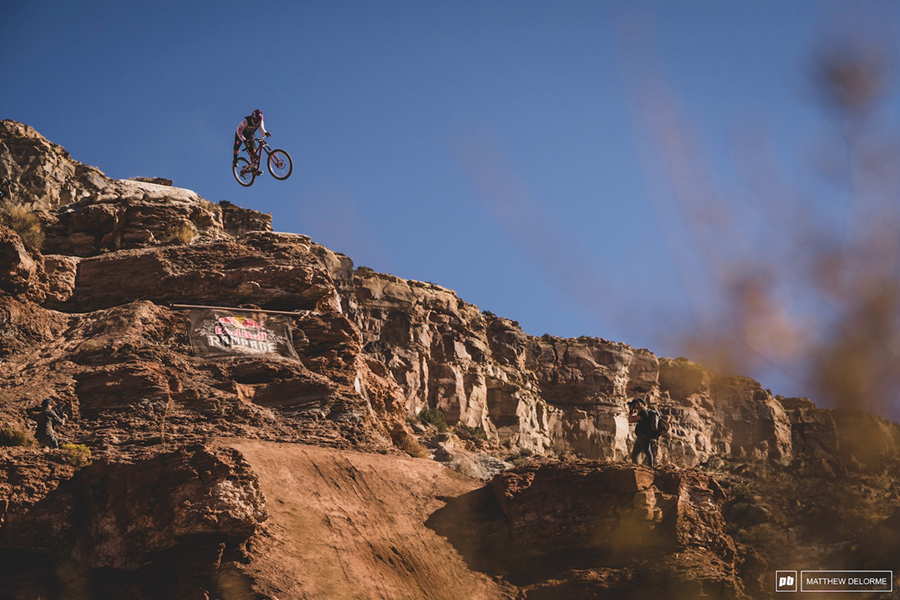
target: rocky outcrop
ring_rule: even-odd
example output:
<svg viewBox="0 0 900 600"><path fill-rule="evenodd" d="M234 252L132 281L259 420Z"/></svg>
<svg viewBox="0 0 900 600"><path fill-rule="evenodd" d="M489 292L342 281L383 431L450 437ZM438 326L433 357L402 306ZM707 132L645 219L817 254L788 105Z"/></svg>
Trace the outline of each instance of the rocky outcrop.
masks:
<svg viewBox="0 0 900 600"><path fill-rule="evenodd" d="M411 416L426 408L439 409L450 424L480 429L512 452L558 455L575 454L593 459L623 460L629 453L633 436L626 417L626 401L638 395L649 396L667 416L672 430L659 450L664 461L687 466L702 464L716 454L788 462L794 455L794 440L808 424L795 423L777 398L750 379L719 375L689 361L658 358L652 352L596 338L566 339L525 335L517 323L482 312L446 288L354 268L350 259L312 242L307 236L271 233L271 217L224 202L214 206L188 190L146 181L115 181L104 178L94 182L78 200L46 215L45 259L7 241L8 290L32 289L47 308L87 312L135 302L217 304L251 304L269 309L314 311L320 318L307 321L295 341L306 350L316 346L315 337L327 331L342 332L348 349L361 340L361 349L349 349L351 380L385 391L382 402ZM32 129L7 125L18 137L43 148ZM43 152L63 157L63 150L48 145ZM303 383L298 390L324 389ZM831 426L826 418L818 426Z"/></svg>
<svg viewBox="0 0 900 600"><path fill-rule="evenodd" d="M16 295L39 303L43 301L46 293L43 278L44 273L43 260L40 255L35 256L26 248L18 234L0 223L0 291L10 295Z"/></svg>
<svg viewBox="0 0 900 600"><path fill-rule="evenodd" d="M65 149L48 141L29 126L5 119L0 126L0 177L11 179L11 200L47 210L41 213L45 235L42 253L75 256L92 256L105 252L166 244L180 244L220 239L253 231L271 231L271 216L224 202L221 206L203 200L193 191L172 186L172 180L141 177L125 180L111 180L99 170L73 160Z"/></svg>
<svg viewBox="0 0 900 600"><path fill-rule="evenodd" d="M517 323L480 310L444 287L354 268L351 259L297 234L274 233L270 216L223 202L216 205L160 179L115 181L77 162L26 126L7 121L0 127L0 175L12 175L16 200L43 206L44 244L24 244L17 233L0 226L0 446L0 496L0 588L12 598L46 597L334 598L335 585L364 585L367 597L640 598L733 598L770 596L772 569L784 567L785 547L801 547L808 564L865 564L874 555L854 542L858 531L896 547L896 485L889 472L898 462L900 427L863 412L822 410L806 399L776 397L752 379L715 373L686 359L671 359L604 339L528 336ZM298 360L270 356L205 359L192 354L182 303L286 311ZM665 466L654 470L611 464L627 458L633 439L625 402L647 396L665 415L671 427L657 452ZM28 431L42 399L50 399L70 415L59 435L75 448L41 452ZM816 527L822 519L848 526L824 536ZM311 546L296 540L300 530L319 535ZM839 495L827 486L839 477L850 482ZM420 463L402 454L435 459L468 478L431 461ZM272 562L290 565L290 573L276 572ZM277 524L263 522L263 513L278 514ZM352 553L355 563L341 562L342 549ZM89 450L94 464L77 459ZM574 456L607 463L572 462ZM890 529L879 538L877 523Z"/></svg>
<svg viewBox="0 0 900 600"><path fill-rule="evenodd" d="M121 251L79 261L70 303L75 310L88 311L111 307L138 300L149 300L160 303L224 304L232 306L249 303L275 310L338 310L334 286L327 272L310 252L308 241L301 237L282 234L262 233L238 243L233 240L199 244Z"/></svg>
<svg viewBox="0 0 900 600"><path fill-rule="evenodd" d="M99 169L85 165L72 159L64 148L47 140L30 126L10 120L2 120L0 124L0 177L11 180L11 196L16 202L35 204L50 208L68 204L98 193L111 182Z"/></svg>
<svg viewBox="0 0 900 600"><path fill-rule="evenodd" d="M42 248L43 253L85 257L111 251L167 244L182 244L226 238L220 206L206 201L190 190L151 183L128 180L110 181L86 197L43 215L44 228L46 236Z"/></svg>
<svg viewBox="0 0 900 600"><path fill-rule="evenodd" d="M52 212L42 213L46 236L42 248L42 253L86 257L113 251L165 245L180 245L221 240L254 232L271 232L271 215L237 207L229 203L213 204L201 198L193 191L145 181L120 180L109 182L94 194Z"/></svg>
<svg viewBox="0 0 900 600"><path fill-rule="evenodd" d="M744 598L743 587L736 570L737 550L725 527L720 507L727 495L714 479L702 473L670 469L653 471L637 467L608 465L556 463L521 467L498 475L490 483L491 495L475 494L450 504L433 515L428 524L447 537L465 554L471 565L488 573L500 574L522 588L526 598L633 598L653 596L672 598Z"/></svg>
<svg viewBox="0 0 900 600"><path fill-rule="evenodd" d="M561 339L551 336L535 337L525 334L515 322L481 312L447 289L359 269L352 276L336 280L345 311L361 331L366 355L384 364L405 394L405 409L412 415L426 408L438 408L449 422L483 429L508 447L543 454L575 453L588 458L622 460L628 456L632 441L625 402L638 395L651 397L668 417L673 429L661 447L663 459L684 466L696 465L720 454L767 460L789 460L792 456L792 425L781 403L752 379L718 375L686 360L661 359L648 351L596 338Z"/></svg>
<svg viewBox="0 0 900 600"><path fill-rule="evenodd" d="M93 594L123 597L203 598L208 591L218 592L223 571L228 571L242 543L251 537L268 516L256 476L237 452L225 450L211 452L202 448L186 448L133 464L100 462L83 468L25 512L11 512L0 530L0 554L9 555L28 547L29 566L23 569L21 556L0 563L0 577L6 584L3 592L11 597L41 596L66 597ZM65 564L69 574L46 567ZM165 568L167 577L151 577Z"/></svg>
<svg viewBox="0 0 900 600"><path fill-rule="evenodd" d="M222 201L218 204L221 208L223 227L227 234L236 237L240 237L248 233L257 232L268 232L272 231L272 218L270 214L266 213L262 213L248 209L243 208L226 201Z"/></svg>

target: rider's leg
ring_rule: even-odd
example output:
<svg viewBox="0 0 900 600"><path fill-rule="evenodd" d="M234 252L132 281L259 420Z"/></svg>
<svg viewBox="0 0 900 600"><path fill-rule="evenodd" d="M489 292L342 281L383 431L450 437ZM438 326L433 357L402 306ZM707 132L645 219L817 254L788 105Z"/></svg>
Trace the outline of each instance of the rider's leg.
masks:
<svg viewBox="0 0 900 600"><path fill-rule="evenodd" d="M245 143L247 147L247 150L251 157L251 162L254 168L257 175L261 174L261 170L259 168L261 157L256 154L257 150L256 139L254 138L246 138ZM258 151L261 152L261 149Z"/></svg>
<svg viewBox="0 0 900 600"><path fill-rule="evenodd" d="M235 132L235 137L233 153L233 165L236 164L241 145L241 140L239 136Z"/></svg>

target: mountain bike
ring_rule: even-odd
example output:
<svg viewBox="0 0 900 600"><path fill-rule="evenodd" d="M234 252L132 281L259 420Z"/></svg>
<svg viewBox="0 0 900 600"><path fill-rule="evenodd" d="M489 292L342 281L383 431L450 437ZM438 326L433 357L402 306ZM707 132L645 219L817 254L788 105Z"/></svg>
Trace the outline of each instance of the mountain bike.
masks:
<svg viewBox="0 0 900 600"><path fill-rule="evenodd" d="M264 138L256 138L256 152L251 152L245 145L244 149L250 157L249 161L243 157L238 158L233 167L234 177L240 185L247 187L252 185L257 175L261 174L260 165L262 155L264 151L267 155L267 166L270 173L276 180L285 180L292 174L292 159L286 151L281 149L270 149Z"/></svg>

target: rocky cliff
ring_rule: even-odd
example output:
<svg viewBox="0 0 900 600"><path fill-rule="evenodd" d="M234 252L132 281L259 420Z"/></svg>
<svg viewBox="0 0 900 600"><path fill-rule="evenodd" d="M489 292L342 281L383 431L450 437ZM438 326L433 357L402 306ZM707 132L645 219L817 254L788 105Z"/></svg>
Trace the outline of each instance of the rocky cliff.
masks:
<svg viewBox="0 0 900 600"><path fill-rule="evenodd" d="M900 428L868 413L819 409L808 399L782 398L745 377L717 374L683 358L671 359L604 339L529 336L514 322L480 310L443 287L370 271L302 235L273 232L270 216L224 202L215 205L162 179L114 180L82 164L28 126L5 120L0 125L0 176L14 181L0 234L0 462L0 598L422 598L635 598L651 592L674 598L768 597L777 560L806 561L796 569L896 562L860 548L860 535L881 539L883 547L900 548L900 487L891 471L898 463ZM213 360L194 355L181 303L286 311L298 359L237 355ZM664 468L653 470L622 465L633 443L624 403L637 395L651 398L672 425L659 447ZM66 408L70 416L61 434L70 447L43 452L32 441L33 419L44 398ZM832 510L854 526L817 534L817 518ZM13 218L13 204L31 209L31 221ZM816 489L840 501L833 506L803 491Z"/></svg>

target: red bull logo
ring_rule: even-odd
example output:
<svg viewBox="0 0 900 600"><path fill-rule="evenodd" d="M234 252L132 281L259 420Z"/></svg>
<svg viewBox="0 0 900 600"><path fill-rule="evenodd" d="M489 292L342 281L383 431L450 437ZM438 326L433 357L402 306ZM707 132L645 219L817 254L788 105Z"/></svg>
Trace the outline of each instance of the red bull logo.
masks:
<svg viewBox="0 0 900 600"><path fill-rule="evenodd" d="M218 335L227 335L236 338L265 341L268 337L268 334L261 324L250 318L246 318L239 315L229 316L217 317L216 321L215 332Z"/></svg>
<svg viewBox="0 0 900 600"><path fill-rule="evenodd" d="M225 326L227 326L244 329L261 329L263 325L252 319L239 316L225 316L223 317L218 317L217 322Z"/></svg>

